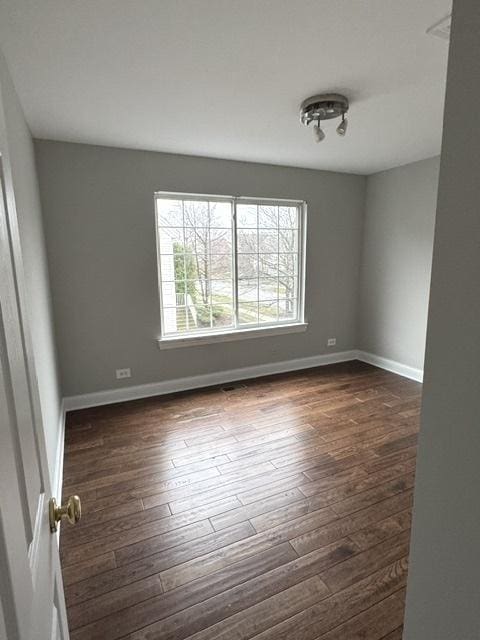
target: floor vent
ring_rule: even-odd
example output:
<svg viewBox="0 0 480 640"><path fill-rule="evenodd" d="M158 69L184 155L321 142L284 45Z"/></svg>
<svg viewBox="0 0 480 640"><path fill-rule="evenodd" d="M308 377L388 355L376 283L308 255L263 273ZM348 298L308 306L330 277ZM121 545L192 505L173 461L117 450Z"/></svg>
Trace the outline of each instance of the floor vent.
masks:
<svg viewBox="0 0 480 640"><path fill-rule="evenodd" d="M232 392L238 390L247 388L245 384L240 384L242 383L234 384L235 383L221 387L221 391L222 391L226 393Z"/></svg>

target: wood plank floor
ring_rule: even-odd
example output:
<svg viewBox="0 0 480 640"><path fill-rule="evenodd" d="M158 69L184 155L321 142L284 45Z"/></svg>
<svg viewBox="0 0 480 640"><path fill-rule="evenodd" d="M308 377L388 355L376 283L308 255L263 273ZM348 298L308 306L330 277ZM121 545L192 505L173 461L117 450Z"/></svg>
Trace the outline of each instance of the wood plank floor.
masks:
<svg viewBox="0 0 480 640"><path fill-rule="evenodd" d="M83 519L76 527L61 526L61 552L71 640L249 640L401 640L421 385L373 367L354 362L202 390L68 413L64 475L64 497L76 492L82 497Z"/></svg>

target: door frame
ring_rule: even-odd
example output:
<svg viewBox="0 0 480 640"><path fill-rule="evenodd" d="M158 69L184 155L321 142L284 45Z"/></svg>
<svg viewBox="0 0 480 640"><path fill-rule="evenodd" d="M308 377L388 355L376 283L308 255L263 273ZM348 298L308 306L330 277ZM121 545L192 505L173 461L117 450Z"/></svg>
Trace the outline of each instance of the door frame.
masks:
<svg viewBox="0 0 480 640"><path fill-rule="evenodd" d="M45 626L35 624L43 617L51 631L52 640L68 640L69 636L58 546L58 537L50 533L48 521L48 501L52 495L51 474L48 464L44 426L32 339L30 331L23 257L17 213L14 187L3 106L0 101L0 252L0 421L2 426L0 460L0 635L11 640L30 640L45 632ZM23 480L28 475L22 455L21 438L22 421L19 414L33 428L26 434L35 453L40 480L40 493L33 520L28 508ZM14 376L20 371L24 383L22 402L17 392ZM48 573L49 594L41 593L42 579ZM44 606L51 607L51 611L45 611ZM22 537L22 530L28 534Z"/></svg>

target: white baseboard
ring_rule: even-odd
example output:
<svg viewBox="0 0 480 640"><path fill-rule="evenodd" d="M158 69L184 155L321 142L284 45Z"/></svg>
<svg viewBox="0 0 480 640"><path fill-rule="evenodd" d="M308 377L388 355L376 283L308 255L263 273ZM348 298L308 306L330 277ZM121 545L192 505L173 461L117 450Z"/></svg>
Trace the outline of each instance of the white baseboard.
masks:
<svg viewBox="0 0 480 640"><path fill-rule="evenodd" d="M412 367L393 360L388 359L374 354L362 351L357 351L357 358L362 361L386 370L419 382L423 382L423 370Z"/></svg>
<svg viewBox="0 0 480 640"><path fill-rule="evenodd" d="M58 435L57 448L55 460L55 464L52 491L53 491L53 495L59 503L62 497L63 475L64 448L65 440L65 419L66 415L65 402L63 399L60 406L60 412L58 430Z"/></svg>
<svg viewBox="0 0 480 640"><path fill-rule="evenodd" d="M154 383L125 387L80 395L65 397L63 403L63 415L68 411L88 408L193 389L275 374L349 361L357 359L405 377L421 382L423 378L423 371L383 357L363 351L350 350L340 352L246 367L180 378ZM61 443L62 449L57 452L57 470L56 475L59 479L61 489L61 468L58 455L63 459L64 419L63 419Z"/></svg>
<svg viewBox="0 0 480 640"><path fill-rule="evenodd" d="M357 350L346 351L265 364L252 366L181 378L165 381L102 391L63 398L65 411L87 408L187 390L232 382L245 379L298 370L353 360L357 359Z"/></svg>

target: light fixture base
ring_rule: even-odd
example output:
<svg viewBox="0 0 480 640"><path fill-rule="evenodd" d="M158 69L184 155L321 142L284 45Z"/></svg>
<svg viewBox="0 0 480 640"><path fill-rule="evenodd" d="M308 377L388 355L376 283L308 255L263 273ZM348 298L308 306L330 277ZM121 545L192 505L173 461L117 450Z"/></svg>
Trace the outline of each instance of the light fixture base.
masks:
<svg viewBox="0 0 480 640"><path fill-rule="evenodd" d="M327 120L344 116L348 112L349 106L349 102L347 98L340 94L330 93L332 94L321 94L310 97L303 101L300 108L300 120L307 127L312 121Z"/></svg>

